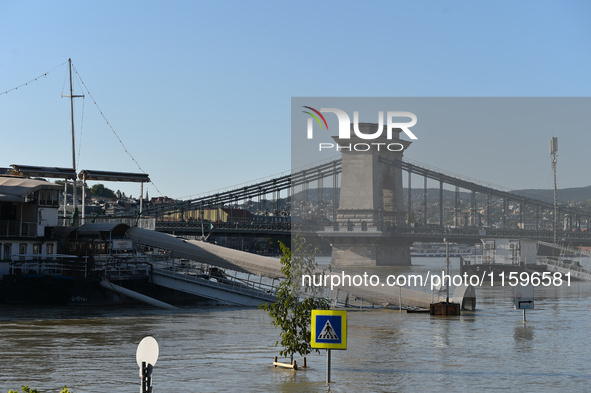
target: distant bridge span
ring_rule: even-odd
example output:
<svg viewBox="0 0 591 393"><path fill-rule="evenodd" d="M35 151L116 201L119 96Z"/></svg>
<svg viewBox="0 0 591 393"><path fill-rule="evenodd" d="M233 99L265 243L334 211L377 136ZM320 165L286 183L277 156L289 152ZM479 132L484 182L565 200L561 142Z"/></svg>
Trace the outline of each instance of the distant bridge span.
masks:
<svg viewBox="0 0 591 393"><path fill-rule="evenodd" d="M413 236L418 240L431 241L445 236L456 239L473 239L491 236L534 238L547 241L552 238L552 231L544 231L541 224L543 211L553 212L553 204L548 202L499 189L481 182L467 179L404 160L380 158L382 164L396 167L407 173L408 177L404 201L406 212L406 220L391 223L392 230L402 237ZM330 213L324 212L324 216L336 225L346 226L343 222L339 223L336 219L337 197L342 166L342 160L334 160L301 171L230 190L185 201L151 207L145 211L142 215L154 215L158 217L168 213L187 211L232 204L271 194L279 198L281 191L287 191L286 196L291 198L296 190L307 192L308 190L324 186L324 179L332 177L332 209ZM558 205L559 218L569 215L565 231L558 230L560 237L566 241L588 243L591 239L591 232L576 230L582 227L591 228L591 213L570 206ZM224 223L212 230L213 233L243 235L257 235L280 236L291 229L291 225L247 224ZM422 214L421 219L412 222L412 211L428 211L427 190L427 178L439 182L438 216ZM158 230L179 233L195 233L200 231L201 222L185 223L168 223L162 222L157 225ZM422 206L417 206L416 197L413 204L412 192L422 189L420 187L413 189L411 175L424 177ZM495 219L495 215L491 206L494 197L502 200L501 216L496 219L503 223L501 227L493 228L491 224ZM508 221L510 201L519 204L519 219L516 227L511 227ZM444 209L444 185L455 187L455 205ZM460 189L470 191L471 199L468 214L459 207ZM476 193L486 196L485 206L477 206ZM315 203L319 205L328 202L322 200L322 193L318 192ZM450 233L445 224L451 220L455 233ZM469 217L461 224L460 219L462 214ZM487 229L484 236L479 229Z"/></svg>
<svg viewBox="0 0 591 393"><path fill-rule="evenodd" d="M526 205L542 209L553 210L554 206L552 203L506 191L496 189L492 187L458 177L401 160L389 160L381 157L380 159L387 164L396 166L407 172L409 176L409 185L410 183L410 175L414 174L440 182L440 207L443 207L443 185L448 184L456 187L456 204L458 199L457 195L460 189L465 189L471 191L472 195L471 208L471 212L475 217L476 205L474 196L476 192L487 195L487 222L490 222L490 204L492 197L504 199L504 217L506 221L508 201L515 201L520 203L521 207L520 212L521 214L520 223L524 225L524 214ZM571 228L577 220L591 220L591 213L583 210L563 205L558 205L559 214L569 214L577 218L570 221ZM440 209L440 226L443 226L443 215ZM412 188L410 186L406 188L409 195L408 202ZM536 229L540 228L537 222Z"/></svg>
<svg viewBox="0 0 591 393"><path fill-rule="evenodd" d="M155 206L145 209L142 215L148 216L153 215L160 216L164 214L169 213L193 210L209 207L221 206L249 200L256 197L265 196L270 194L277 195L282 191L286 190L290 191L299 186L306 186L313 182L321 182L324 178L337 176L340 172L342 168L341 160L334 160L319 165L290 174L221 192L179 202L167 203ZM130 213L121 213L127 215Z"/></svg>

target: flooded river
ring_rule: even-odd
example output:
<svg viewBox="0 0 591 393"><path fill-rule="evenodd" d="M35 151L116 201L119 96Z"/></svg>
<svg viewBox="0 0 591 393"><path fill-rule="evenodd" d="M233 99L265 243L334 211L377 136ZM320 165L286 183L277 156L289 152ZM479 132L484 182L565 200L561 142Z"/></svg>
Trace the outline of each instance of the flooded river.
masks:
<svg viewBox="0 0 591 393"><path fill-rule="evenodd" d="M308 359L309 369L297 372L272 368L271 363L278 350L274 345L279 336L266 313L256 309L225 307L184 308L176 311L161 311L146 306L89 308L56 308L0 306L0 393L26 385L48 392L57 392L65 384L75 393L106 392L139 392L140 382L135 356L137 346L143 337L150 335L159 340L160 356L153 372L154 392L398 392L551 391L572 392L587 391L591 385L591 282L572 282L570 287L540 289L536 293L536 310L528 311L526 324L522 320L522 312L513 309L512 288L479 288L477 310L457 317L432 317L427 314L407 314L392 310L349 310L348 350L332 352L332 384L325 384L325 353L310 355ZM413 272L440 266L441 260L414 260Z"/></svg>

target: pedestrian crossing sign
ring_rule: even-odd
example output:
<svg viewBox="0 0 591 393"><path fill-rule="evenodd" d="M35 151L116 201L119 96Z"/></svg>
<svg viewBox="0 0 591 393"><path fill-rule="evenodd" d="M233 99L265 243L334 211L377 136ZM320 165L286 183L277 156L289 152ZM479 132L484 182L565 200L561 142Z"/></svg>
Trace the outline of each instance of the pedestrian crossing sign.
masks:
<svg viewBox="0 0 591 393"><path fill-rule="evenodd" d="M312 310L311 323L311 348L339 349L346 350L347 342L347 311L325 310Z"/></svg>

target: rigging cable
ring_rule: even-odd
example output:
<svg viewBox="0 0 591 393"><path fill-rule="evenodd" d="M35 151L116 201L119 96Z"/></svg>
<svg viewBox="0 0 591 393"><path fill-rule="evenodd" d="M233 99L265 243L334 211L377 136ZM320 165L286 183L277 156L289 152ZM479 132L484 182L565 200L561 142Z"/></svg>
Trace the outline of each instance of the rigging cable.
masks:
<svg viewBox="0 0 591 393"><path fill-rule="evenodd" d="M0 93L0 95L3 95L18 89L25 86L28 86L28 84L36 81L42 78L44 78L50 73L59 68L63 66L68 62L66 60L65 62L58 66L45 73L34 78L20 85Z"/></svg>
<svg viewBox="0 0 591 393"><path fill-rule="evenodd" d="M87 92L96 107L106 123L116 137L126 153L129 155L132 160L137 166L142 173L147 174L143 169L138 162L128 150L119 136L108 120L92 95L90 91L87 86L82 79L74 65L72 66L82 85ZM153 181L151 180L152 184L161 197L163 195Z"/></svg>
<svg viewBox="0 0 591 393"><path fill-rule="evenodd" d="M85 100L85 97L86 96L82 95L82 105L80 131L79 139L78 156L76 160L78 166L80 166L80 160L82 141L83 130L84 120ZM78 78L77 80L79 87L81 91L83 90L81 85L80 83L80 79Z"/></svg>
<svg viewBox="0 0 591 393"><path fill-rule="evenodd" d="M80 132L79 139L78 156L76 161L78 165L79 167L80 165L80 159L81 151L82 139L83 131L84 119L85 99L86 98L82 97L82 108L81 119Z"/></svg>

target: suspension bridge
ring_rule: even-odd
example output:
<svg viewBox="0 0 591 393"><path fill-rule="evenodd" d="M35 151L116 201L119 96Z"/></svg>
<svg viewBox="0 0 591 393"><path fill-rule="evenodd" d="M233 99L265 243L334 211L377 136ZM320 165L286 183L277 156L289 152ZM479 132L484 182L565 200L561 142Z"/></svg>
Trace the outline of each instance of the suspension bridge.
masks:
<svg viewBox="0 0 591 393"><path fill-rule="evenodd" d="M204 209L241 205L249 201L271 198L269 202L279 210L278 203L282 198L291 203L291 219L280 222L220 222L207 231L213 234L254 236L258 234L280 236L296 228L307 231L371 231L372 223L378 230L386 230L403 237L414 237L418 241L441 241L444 237L458 241L473 241L484 237L493 238L528 238L550 241L553 236L553 228L548 227L548 217L553 216L553 203L497 188L484 182L467 178L406 160L384 159L380 163L405 173L407 181L404 189L392 190L393 194L405 196L404 201L400 207L405 213L395 220L379 207L377 220L338 220L337 215L341 190L342 160L335 160L283 176L198 198L153 206L144 210L142 216L154 216L159 219L156 224L159 231L183 234L199 234L202 227L201 220L164 221L159 218L174 214L181 218L193 211L199 216ZM576 207L558 205L558 221L563 224L557 230L560 240L586 245L591 242L591 232L584 230L591 227L591 213ZM309 217L293 204L314 206L316 220L298 221L296 217ZM436 181L436 187L429 187L428 180ZM418 178L420 183L412 188ZM331 225L322 225L329 220Z"/></svg>

